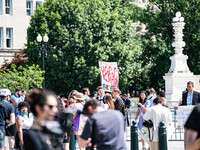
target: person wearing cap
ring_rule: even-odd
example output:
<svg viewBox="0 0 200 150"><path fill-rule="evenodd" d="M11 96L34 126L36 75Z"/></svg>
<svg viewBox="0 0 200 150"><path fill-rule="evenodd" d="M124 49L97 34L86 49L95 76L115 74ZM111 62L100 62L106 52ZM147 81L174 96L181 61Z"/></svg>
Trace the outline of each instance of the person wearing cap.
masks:
<svg viewBox="0 0 200 150"><path fill-rule="evenodd" d="M10 90L6 89L1 89L0 92L0 138L1 136L0 141L0 150L3 150L5 145L5 130L6 126L9 127L15 123L15 113L13 105L9 103L8 102L7 100L9 99L11 94ZM11 121L7 122L5 121L9 119L9 120Z"/></svg>
<svg viewBox="0 0 200 150"><path fill-rule="evenodd" d="M98 95L98 93L99 92L95 91L93 93L93 98L95 98L96 99Z"/></svg>
<svg viewBox="0 0 200 150"><path fill-rule="evenodd" d="M10 149L14 148L15 142L15 136L17 132L17 130L16 123L10 126L11 127L6 127L6 136L8 140L9 148L9 150L12 150ZM11 104L12 105L13 105L15 112L16 115L16 108L18 107L15 101L11 96L7 96L6 101L7 99L7 102Z"/></svg>
<svg viewBox="0 0 200 150"><path fill-rule="evenodd" d="M80 137L80 135L81 135L86 122L87 121L87 117L81 114L75 114L74 119L74 126L75 136L76 134L78 141ZM76 99L76 103L74 105L74 110L76 110L78 112L82 112L85 102L85 99L83 94L79 92L77 92L72 96ZM79 145L79 149L82 150L82 149Z"/></svg>

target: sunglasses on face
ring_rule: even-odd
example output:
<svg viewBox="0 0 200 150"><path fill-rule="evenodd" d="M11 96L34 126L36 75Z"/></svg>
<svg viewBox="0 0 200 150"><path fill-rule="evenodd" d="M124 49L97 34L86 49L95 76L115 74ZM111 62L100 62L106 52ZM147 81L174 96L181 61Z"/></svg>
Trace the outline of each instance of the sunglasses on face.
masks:
<svg viewBox="0 0 200 150"><path fill-rule="evenodd" d="M45 104L52 110L55 106L57 109L57 106L53 105Z"/></svg>

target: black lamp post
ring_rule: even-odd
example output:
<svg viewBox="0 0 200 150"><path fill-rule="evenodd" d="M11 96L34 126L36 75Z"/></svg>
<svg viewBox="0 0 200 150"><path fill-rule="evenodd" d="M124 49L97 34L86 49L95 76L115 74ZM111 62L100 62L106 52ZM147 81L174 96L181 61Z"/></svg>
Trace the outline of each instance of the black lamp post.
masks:
<svg viewBox="0 0 200 150"><path fill-rule="evenodd" d="M42 71L44 71L45 71L45 64L44 59L47 55L47 45L48 39L49 39L47 35L45 33L45 36L43 37L39 34L37 37L38 46L39 50L39 57L43 56L42 57ZM44 90L45 88L45 72L43 72L43 76L42 74L43 77L43 81L42 86Z"/></svg>

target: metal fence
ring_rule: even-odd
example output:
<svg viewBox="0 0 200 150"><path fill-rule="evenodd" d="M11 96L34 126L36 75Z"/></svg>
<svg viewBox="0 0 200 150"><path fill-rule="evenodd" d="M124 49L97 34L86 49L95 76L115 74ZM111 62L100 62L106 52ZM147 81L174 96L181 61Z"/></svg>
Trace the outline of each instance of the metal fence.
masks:
<svg viewBox="0 0 200 150"><path fill-rule="evenodd" d="M176 115L176 113L174 109L170 109L170 110L172 114L172 120L174 127L174 131L170 139L168 140L171 141L184 141L184 127L182 127L178 126ZM128 110L127 113L130 124L131 127L132 123L132 122L135 118L137 110L137 108L133 108L135 109ZM130 127L127 127L126 130L126 140L129 141L130 139Z"/></svg>

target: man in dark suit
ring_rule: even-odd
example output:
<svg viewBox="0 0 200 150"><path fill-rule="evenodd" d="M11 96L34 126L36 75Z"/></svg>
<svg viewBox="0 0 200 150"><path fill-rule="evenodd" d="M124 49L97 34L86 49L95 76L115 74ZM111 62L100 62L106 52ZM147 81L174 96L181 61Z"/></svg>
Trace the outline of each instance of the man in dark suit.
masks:
<svg viewBox="0 0 200 150"><path fill-rule="evenodd" d="M127 125L130 126L128 115L128 109L130 109L131 104L131 100L130 102L129 98L127 94L123 94L123 100L125 105L126 111L126 117Z"/></svg>
<svg viewBox="0 0 200 150"><path fill-rule="evenodd" d="M185 92L183 92L182 97L182 103L180 104L181 106L188 105L198 105L200 102L200 93L195 91L194 90L194 83L191 81L190 80L187 84L187 87ZM188 135L187 131L188 132L185 128L184 135L184 148L186 148L186 136ZM174 107L175 110L179 109L177 108L179 107Z"/></svg>
<svg viewBox="0 0 200 150"><path fill-rule="evenodd" d="M187 88L186 93L185 91L182 95L182 104L180 105L196 105L200 103L200 93L193 90L194 88L194 83L190 81L187 83Z"/></svg>
<svg viewBox="0 0 200 150"><path fill-rule="evenodd" d="M121 92L118 88L114 88L112 91L112 95L115 99L114 106L115 104L115 110L119 110L125 117L125 105L123 101L119 95L121 94Z"/></svg>

